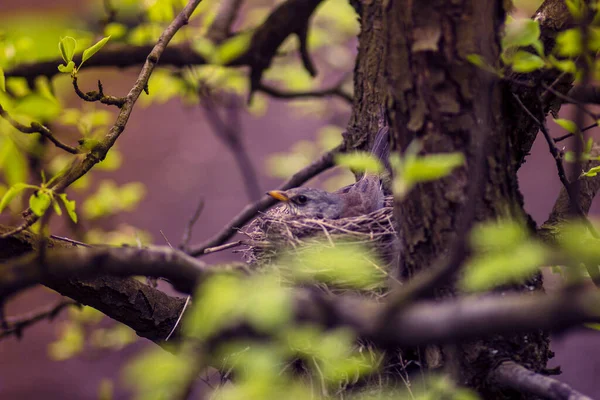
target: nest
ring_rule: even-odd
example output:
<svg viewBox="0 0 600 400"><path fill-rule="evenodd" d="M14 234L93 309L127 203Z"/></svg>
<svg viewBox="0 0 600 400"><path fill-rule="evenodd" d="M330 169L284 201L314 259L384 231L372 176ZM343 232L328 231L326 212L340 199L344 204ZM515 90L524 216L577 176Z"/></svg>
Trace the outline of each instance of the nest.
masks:
<svg viewBox="0 0 600 400"><path fill-rule="evenodd" d="M333 246L348 244L359 244L364 245L374 252L379 259L384 261L384 269L389 273L397 246L396 233L393 221L393 203L392 196L387 196L384 207L369 214L353 217L333 220L329 219L302 218L290 214L287 208L283 205L273 208L252 222L245 231L250 240L250 245L244 252L244 256L247 262L254 266L261 266L268 265L283 252L304 247L311 244L326 241Z"/></svg>
<svg viewBox="0 0 600 400"><path fill-rule="evenodd" d="M278 257L289 254L290 250L299 253L312 244L327 242L333 246L343 246L349 244L359 244L369 249L380 263L382 271L391 280L396 274L392 267L397 265L398 244L393 215L393 196L387 196L383 208L369 214L355 217L334 220L328 219L303 218L290 214L286 206L282 205L273 208L253 221L244 232L250 238L248 248L244 250L244 259L255 268L272 266ZM359 387L367 384L374 388L398 384L398 378L407 374L406 363L393 352L378 361L380 368L378 372L363 378ZM342 289L323 284L314 283L314 285L330 293L354 294L370 298L378 301L384 297L387 291L386 286L368 290ZM368 342L361 340L356 343L355 349L363 354L381 354Z"/></svg>

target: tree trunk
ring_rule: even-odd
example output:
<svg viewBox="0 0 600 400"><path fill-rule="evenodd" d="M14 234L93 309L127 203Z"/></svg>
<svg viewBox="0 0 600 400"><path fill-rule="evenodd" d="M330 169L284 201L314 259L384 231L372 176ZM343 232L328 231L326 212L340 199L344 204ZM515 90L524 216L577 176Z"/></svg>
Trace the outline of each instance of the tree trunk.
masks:
<svg viewBox="0 0 600 400"><path fill-rule="evenodd" d="M376 132L377 114L381 104L386 107L389 119L394 151L401 154L414 139L421 141L423 153L463 152L467 158L466 167L441 180L419 185L400 201L396 201L395 210L402 250L400 277L406 281L447 254L455 236L467 198L467 190L475 164L475 151L478 142L485 141L486 161L482 173L485 180L482 194L474 202L476 221L507 217L529 220L523 209L516 174L518 164L503 113L511 101L510 92L491 75L470 64L466 59L469 54L478 54L494 65L500 57L499 34L506 15L503 1L460 0L414 1L409 0L381 1L375 0L361 8L360 44L355 71L355 95L353 113L346 138L350 144L359 147L371 140L369 133ZM550 355L548 336L542 331L525 335L497 336L491 339L440 348L427 348L423 353L436 355L429 358L430 367L446 366L461 383L473 387L487 399L505 397L487 381L488 373L502 360L513 359L534 371L543 370ZM452 285L436 290L437 296L455 295ZM528 283L538 290L542 290L540 277ZM524 398L513 392L510 398Z"/></svg>

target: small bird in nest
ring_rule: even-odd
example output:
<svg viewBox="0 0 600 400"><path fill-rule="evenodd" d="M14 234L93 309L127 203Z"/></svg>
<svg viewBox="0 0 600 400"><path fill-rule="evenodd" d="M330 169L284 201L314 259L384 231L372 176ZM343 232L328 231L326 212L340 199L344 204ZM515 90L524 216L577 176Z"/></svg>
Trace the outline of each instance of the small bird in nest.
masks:
<svg viewBox="0 0 600 400"><path fill-rule="evenodd" d="M266 193L270 196L286 204L291 214L306 217L325 219L335 219L351 217L355 217L373 212L383 207L385 198L381 178L378 174L366 172L361 179L353 184L342 188L332 193L320 189L304 187L290 189L285 191L274 190ZM386 165L389 152L389 129L385 121L383 114L380 121L380 127L376 135L371 153Z"/></svg>

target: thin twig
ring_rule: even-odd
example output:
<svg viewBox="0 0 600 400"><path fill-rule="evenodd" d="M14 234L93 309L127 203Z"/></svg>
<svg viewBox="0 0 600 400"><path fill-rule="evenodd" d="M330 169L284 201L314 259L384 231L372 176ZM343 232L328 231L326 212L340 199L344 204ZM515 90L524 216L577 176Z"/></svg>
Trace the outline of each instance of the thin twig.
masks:
<svg viewBox="0 0 600 400"><path fill-rule="evenodd" d="M276 98L287 99L293 99L336 96L351 104L353 103L352 95L343 90L342 87L343 81L338 84L329 88L305 91L289 92L267 85L261 82L256 89L257 90Z"/></svg>
<svg viewBox="0 0 600 400"><path fill-rule="evenodd" d="M569 133L559 137L553 138L554 142L557 143L573 136L575 135L573 133ZM581 132L585 132L598 126L598 122L595 122L581 129Z"/></svg>
<svg viewBox="0 0 600 400"><path fill-rule="evenodd" d="M93 168L96 164L105 159L108 152L124 130L137 100L147 86L148 81L162 54L177 31L183 26L187 24L191 15L201 0L190 0L184 8L162 33L156 44L148 55L135 83L125 98L126 100L119 112L116 121L102 140L80 161L74 164L49 188L56 193L61 193L70 185ZM22 231L32 225L39 219L29 208L23 213L24 221L20 226L10 232L0 235L0 238L6 238Z"/></svg>
<svg viewBox="0 0 600 400"><path fill-rule="evenodd" d="M239 241L229 243L219 246L208 248L204 250L203 254L207 254L221 251L225 250L242 245L246 244L245 243L245 242L241 240Z"/></svg>
<svg viewBox="0 0 600 400"><path fill-rule="evenodd" d="M598 115L590 111L586 108L584 104L575 99L556 90L544 83L542 83L542 87L551 92L555 96L566 102L574 105L583 112L589 116L594 120L596 120L600 117Z"/></svg>
<svg viewBox="0 0 600 400"><path fill-rule="evenodd" d="M574 185L570 183L566 176L566 175L560 152L556 146L554 141L550 135L545 123L545 121L539 119L528 109L517 95L513 93L513 96L522 108L539 127L548 145L549 150L555 161L558 176L563 186L569 195L571 209L575 211L577 215L581 217L591 234L596 238L600 238L600 237L586 216L578 202L578 193L574 189Z"/></svg>
<svg viewBox="0 0 600 400"><path fill-rule="evenodd" d="M54 239L66 242L79 246L88 247L92 247L92 246L83 242L72 239L65 237L54 235L53 234L49 236Z"/></svg>
<svg viewBox="0 0 600 400"><path fill-rule="evenodd" d="M227 38L231 35L231 27L237 16L242 5L243 0L221 0L219 6L217 13L212 23L208 29L206 35L207 38L218 44Z"/></svg>
<svg viewBox="0 0 600 400"><path fill-rule="evenodd" d="M188 294L186 298L185 302L181 310L175 323L169 333L165 338L165 342L169 340L175 331L179 324L185 311L186 310L192 296ZM172 250L173 248L171 244L167 238L161 230L160 232L167 244Z"/></svg>
<svg viewBox="0 0 600 400"><path fill-rule="evenodd" d="M555 379L534 372L512 361L505 361L496 367L490 374L491 381L503 387L512 389L524 394L528 394L545 399L554 400L592 400L591 398L573 389L568 385Z"/></svg>
<svg viewBox="0 0 600 400"><path fill-rule="evenodd" d="M78 154L82 152L76 148L63 143L54 137L50 129L45 126L41 124L36 122L32 122L29 126L24 125L13 119L4 108L0 104L0 116L10 123L13 127L23 133L27 134L38 133L52 142L55 146L72 154Z"/></svg>
<svg viewBox="0 0 600 400"><path fill-rule="evenodd" d="M186 226L179 249L185 251L187 251L192 234L192 230L195 224L198 220L204 208L204 199L200 199L196 208L192 216L189 220Z"/></svg>
<svg viewBox="0 0 600 400"><path fill-rule="evenodd" d="M119 108L123 107L127 99L123 97L118 97L106 95L103 92L103 88L102 84L100 80L97 81L98 91L92 91L84 93L80 89L78 85L78 79L76 75L72 79L72 83L75 91L78 96L85 101L90 102L99 102L103 104L109 105L113 105Z"/></svg>
<svg viewBox="0 0 600 400"><path fill-rule="evenodd" d="M55 305L40 311L35 312L17 317L6 319L7 324L7 328L0 332L0 339L4 338L8 336L14 335L20 338L24 329L44 319L53 320L64 308L75 305L80 305L77 302L69 299L70 300L63 300Z"/></svg>
<svg viewBox="0 0 600 400"><path fill-rule="evenodd" d="M264 211L276 204L277 201L270 196L264 196L258 201L248 205L219 232L210 239L190 250L189 254L193 256L201 256L207 248L214 247L223 244L237 233L238 229L242 227L256 216L259 212ZM278 188L278 190L286 190L300 185L324 171L330 168L334 165L334 156L339 153L345 150L344 144L326 153L310 165L295 174L287 181Z"/></svg>
<svg viewBox="0 0 600 400"><path fill-rule="evenodd" d="M258 175L245 146L241 138L241 124L239 120L239 108L234 105L228 107L229 114L228 117L229 124L226 123L219 115L210 96L205 96L202 103L206 117L216 137L220 139L227 147L231 152L241 174L247 195L250 201L256 201L260 198L262 194L258 180Z"/></svg>

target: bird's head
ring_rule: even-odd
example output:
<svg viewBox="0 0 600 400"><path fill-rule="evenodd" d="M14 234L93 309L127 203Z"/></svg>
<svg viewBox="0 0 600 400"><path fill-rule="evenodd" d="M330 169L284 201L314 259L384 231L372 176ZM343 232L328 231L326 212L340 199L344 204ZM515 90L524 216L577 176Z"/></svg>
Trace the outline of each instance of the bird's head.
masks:
<svg viewBox="0 0 600 400"><path fill-rule="evenodd" d="M339 218L342 212L343 202L341 198L338 194L327 192L323 190L312 188L296 188L285 191L276 190L267 192L268 195L276 199L285 203L292 214L306 217L319 218L335 219Z"/></svg>

